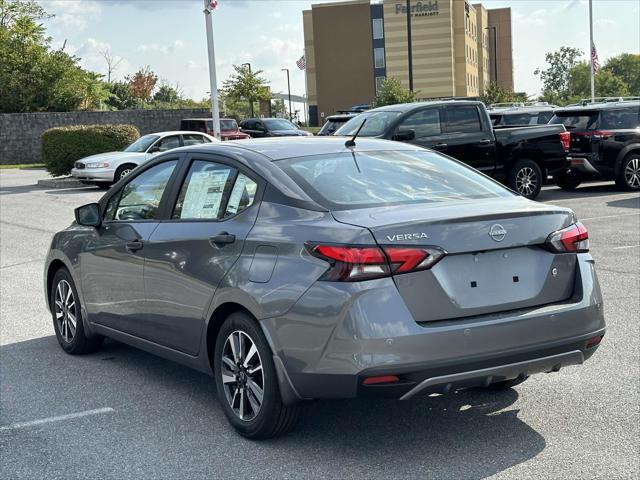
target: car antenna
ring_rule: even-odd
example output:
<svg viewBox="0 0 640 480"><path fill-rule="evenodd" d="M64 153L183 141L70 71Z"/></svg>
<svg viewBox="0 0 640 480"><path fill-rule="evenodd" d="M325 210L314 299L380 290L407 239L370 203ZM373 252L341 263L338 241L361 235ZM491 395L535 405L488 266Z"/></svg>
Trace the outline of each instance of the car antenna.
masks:
<svg viewBox="0 0 640 480"><path fill-rule="evenodd" d="M345 147L347 148L351 148L356 146L355 140L361 130L365 124L367 119L365 118L360 126L355 133L351 139L346 141L345 143Z"/></svg>

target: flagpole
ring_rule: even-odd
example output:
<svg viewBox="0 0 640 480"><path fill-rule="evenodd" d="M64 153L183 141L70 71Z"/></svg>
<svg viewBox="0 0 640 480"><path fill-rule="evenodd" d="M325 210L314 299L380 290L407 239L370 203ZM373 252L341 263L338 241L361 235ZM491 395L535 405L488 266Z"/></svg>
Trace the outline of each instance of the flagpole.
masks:
<svg viewBox="0 0 640 480"><path fill-rule="evenodd" d="M308 128L310 126L309 122L308 101L308 94L307 77L306 68L307 70L306 59L307 61L306 54L306 49L304 52L304 60L305 62L303 71L305 84L305 123Z"/></svg>
<svg viewBox="0 0 640 480"><path fill-rule="evenodd" d="M205 11L204 9L206 29L208 53L211 99L211 106L213 126L212 131L215 138L220 139L220 118L218 102L218 96L216 74L215 55L212 19L213 8L215 8L212 4L211 0L204 0Z"/></svg>
<svg viewBox="0 0 640 480"><path fill-rule="evenodd" d="M592 4L592 0L589 0L589 19L590 41L590 47L589 51L590 57L590 71L591 93L591 98L593 104L595 101L595 79L594 56L593 26Z"/></svg>

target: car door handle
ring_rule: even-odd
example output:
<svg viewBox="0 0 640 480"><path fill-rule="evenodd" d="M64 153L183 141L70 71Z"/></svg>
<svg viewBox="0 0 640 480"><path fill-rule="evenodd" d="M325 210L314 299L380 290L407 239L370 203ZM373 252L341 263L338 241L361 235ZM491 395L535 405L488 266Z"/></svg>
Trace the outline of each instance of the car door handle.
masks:
<svg viewBox="0 0 640 480"><path fill-rule="evenodd" d="M488 145L494 142L491 141L493 140L487 139L483 139L479 141L480 146L481 145Z"/></svg>
<svg viewBox="0 0 640 480"><path fill-rule="evenodd" d="M209 238L209 242L213 245L228 244L234 243L235 241L235 235L231 234L227 232L223 232L221 233L213 236Z"/></svg>
<svg viewBox="0 0 640 480"><path fill-rule="evenodd" d="M449 146L445 143L440 143L436 144L432 147L439 150L445 149Z"/></svg>
<svg viewBox="0 0 640 480"><path fill-rule="evenodd" d="M137 241L127 242L125 246L127 250L132 253L137 251L143 248L143 242L139 240L135 240Z"/></svg>

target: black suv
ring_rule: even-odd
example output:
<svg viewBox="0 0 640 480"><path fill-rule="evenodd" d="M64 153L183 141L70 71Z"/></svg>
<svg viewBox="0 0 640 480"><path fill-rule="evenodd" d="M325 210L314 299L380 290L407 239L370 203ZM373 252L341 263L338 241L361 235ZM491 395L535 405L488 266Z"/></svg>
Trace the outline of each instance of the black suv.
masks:
<svg viewBox="0 0 640 480"><path fill-rule="evenodd" d="M547 124L554 114L554 109L558 107L544 102L538 102L530 104L525 103L517 104L493 104L488 110L493 126L511 126L534 125Z"/></svg>
<svg viewBox="0 0 640 480"><path fill-rule="evenodd" d="M293 136L312 136L309 132L300 129L287 119L281 118L251 118L240 122L240 130L254 138L270 137Z"/></svg>
<svg viewBox="0 0 640 480"><path fill-rule="evenodd" d="M354 117L358 115L358 113L350 112L342 112L330 116L326 118L326 121L320 130L317 134L319 136L328 136L332 135L345 123Z"/></svg>
<svg viewBox="0 0 640 480"><path fill-rule="evenodd" d="M592 103L588 101L556 110L550 124L563 124L570 133L570 170L555 177L557 185L565 189L574 189L585 179L615 180L618 187L627 190L640 190L640 97L605 99Z"/></svg>

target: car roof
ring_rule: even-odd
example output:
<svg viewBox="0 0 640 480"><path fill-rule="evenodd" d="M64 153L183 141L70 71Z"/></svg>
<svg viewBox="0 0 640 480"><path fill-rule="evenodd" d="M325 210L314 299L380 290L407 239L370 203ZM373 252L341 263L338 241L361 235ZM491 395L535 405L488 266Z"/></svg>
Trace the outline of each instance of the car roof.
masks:
<svg viewBox="0 0 640 480"><path fill-rule="evenodd" d="M206 117L208 118L186 118L180 120L182 121L212 121L212 118ZM218 120L236 120L232 118L231 118L223 117Z"/></svg>
<svg viewBox="0 0 640 480"><path fill-rule="evenodd" d="M356 138L356 147L350 148L345 146L348 137L330 137L308 137L264 138L222 142L214 144L201 144L180 149L184 151L193 151L215 153L240 153L248 151L261 155L272 161L289 158L350 152L379 151L414 151L423 149L414 145L392 141L368 138Z"/></svg>
<svg viewBox="0 0 640 480"><path fill-rule="evenodd" d="M336 120L348 120L352 118L357 117L361 113L363 112L358 113L354 112L355 113L346 113L334 114L327 117L326 118L327 121Z"/></svg>
<svg viewBox="0 0 640 480"><path fill-rule="evenodd" d="M578 105L570 105L557 109L555 113L562 112L570 112L591 111L595 111L603 109L610 109L630 107L640 108L640 101L622 101L618 102L607 102L585 103Z"/></svg>
<svg viewBox="0 0 640 480"><path fill-rule="evenodd" d="M476 105L482 103L482 102L475 100L441 99L439 100L434 100L422 101L411 103L395 104L378 107L362 113L378 112L379 111L406 112L423 107L431 106L455 104L470 105Z"/></svg>
<svg viewBox="0 0 640 480"><path fill-rule="evenodd" d="M169 136L171 135L190 134L194 134L207 135L203 132L192 131L186 130L180 130L176 131L171 131L155 132L151 132L145 135L155 135L161 137Z"/></svg>

